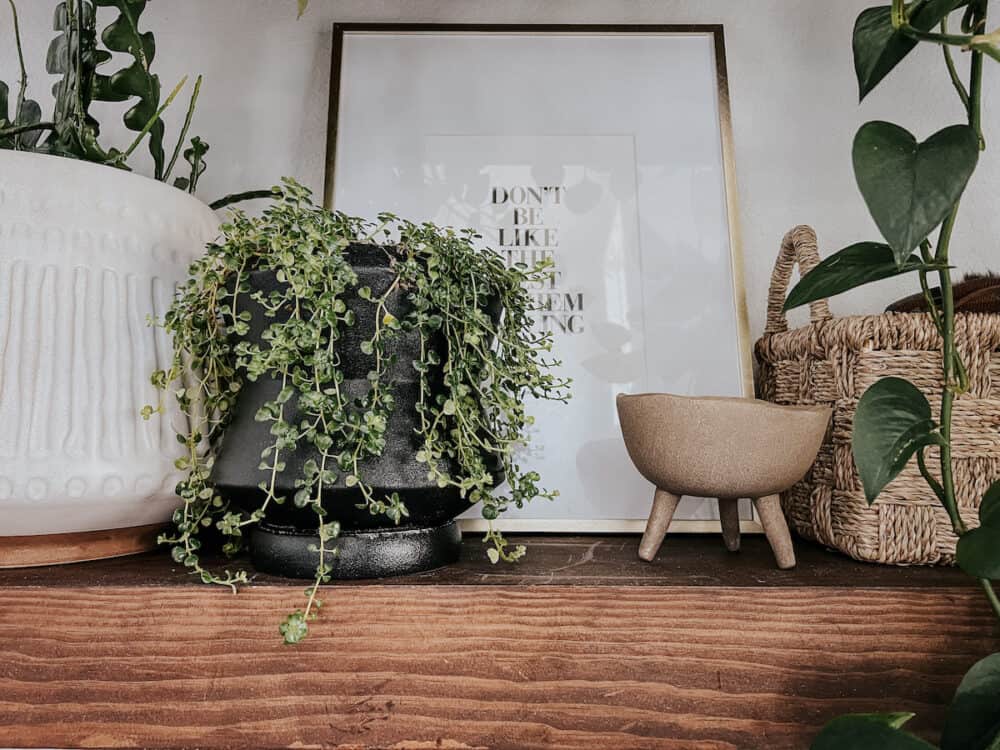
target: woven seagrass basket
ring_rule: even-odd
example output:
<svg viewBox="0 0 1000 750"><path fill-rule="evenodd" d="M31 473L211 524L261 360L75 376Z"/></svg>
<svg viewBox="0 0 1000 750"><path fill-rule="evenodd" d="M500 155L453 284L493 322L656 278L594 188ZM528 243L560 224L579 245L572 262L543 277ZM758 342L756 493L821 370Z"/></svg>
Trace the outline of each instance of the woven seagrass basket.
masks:
<svg viewBox="0 0 1000 750"><path fill-rule="evenodd" d="M941 340L929 316L923 313L892 313L834 318L825 299L810 305L810 324L790 331L782 309L795 264L803 276L819 262L816 235L809 226L798 226L784 237L771 279L765 332L754 347L759 366L758 388L761 398L781 404L825 404L833 407L831 425L815 463L807 476L781 497L791 526L801 535L862 560L896 564L953 564L956 540L946 513L920 475L914 459L869 507L851 453L852 422L858 401L868 387L885 376L905 377L923 391L937 414L940 402L941 377ZM952 434L956 494L962 517L972 526L978 525L977 508L983 493L1000 474L1000 314L973 313L956 315L956 344L969 373L970 389L955 400ZM937 467L937 449L927 452L929 466Z"/></svg>

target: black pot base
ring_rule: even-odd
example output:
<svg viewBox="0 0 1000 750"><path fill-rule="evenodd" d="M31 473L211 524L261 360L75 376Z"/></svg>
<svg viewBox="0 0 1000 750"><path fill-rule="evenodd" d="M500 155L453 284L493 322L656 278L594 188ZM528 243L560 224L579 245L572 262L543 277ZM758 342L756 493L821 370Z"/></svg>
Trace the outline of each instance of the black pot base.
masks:
<svg viewBox="0 0 1000 750"><path fill-rule="evenodd" d="M371 531L343 531L331 544L339 550L335 556L326 558L332 563L331 579L366 579L392 577L436 569L458 561L461 549L461 531L454 520L440 526L429 528L375 530ZM291 527L270 525L263 521L251 532L249 550L253 567L263 573L294 578L314 579L319 556L308 548L319 545L319 535L312 533L304 533Z"/></svg>

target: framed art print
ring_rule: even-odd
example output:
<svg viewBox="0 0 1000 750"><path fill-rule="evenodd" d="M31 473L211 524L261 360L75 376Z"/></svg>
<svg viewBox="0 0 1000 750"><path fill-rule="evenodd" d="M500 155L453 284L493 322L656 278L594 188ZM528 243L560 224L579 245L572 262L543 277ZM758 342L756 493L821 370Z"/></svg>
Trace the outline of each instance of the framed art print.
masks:
<svg viewBox="0 0 1000 750"><path fill-rule="evenodd" d="M574 379L570 404L531 403L529 411L536 419L522 462L541 473L543 485L561 492L555 502L539 501L504 515L504 529L523 531L642 531L654 490L633 468L622 442L615 405L615 394L661 391L697 395L752 395L752 372L738 238L723 34L720 26L505 26L344 24L335 26L325 201L327 207L370 218L384 210L412 220L473 229L510 264L550 257L555 265L547 283L531 291L536 303L535 325L552 332L562 374ZM673 530L718 530L716 503L687 497L675 517ZM757 529L748 504L740 510L746 531Z"/></svg>

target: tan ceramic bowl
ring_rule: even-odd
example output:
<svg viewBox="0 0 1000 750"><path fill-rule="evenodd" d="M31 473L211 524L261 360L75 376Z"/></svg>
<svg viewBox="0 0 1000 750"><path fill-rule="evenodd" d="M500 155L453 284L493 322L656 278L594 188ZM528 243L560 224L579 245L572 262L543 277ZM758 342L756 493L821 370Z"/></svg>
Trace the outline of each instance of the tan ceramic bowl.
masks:
<svg viewBox="0 0 1000 750"><path fill-rule="evenodd" d="M618 394L617 404L624 440L630 457L638 471L654 485L677 495L729 498L757 498L779 493L789 488L806 474L815 458L825 434L832 410L822 406L781 406L754 399L714 397L688 397L657 393L631 395Z"/></svg>

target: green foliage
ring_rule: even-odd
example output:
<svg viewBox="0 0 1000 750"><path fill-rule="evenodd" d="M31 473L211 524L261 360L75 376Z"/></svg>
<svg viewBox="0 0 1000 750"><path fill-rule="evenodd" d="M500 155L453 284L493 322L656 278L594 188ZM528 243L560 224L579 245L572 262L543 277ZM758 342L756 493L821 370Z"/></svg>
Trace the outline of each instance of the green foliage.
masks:
<svg viewBox="0 0 1000 750"><path fill-rule="evenodd" d="M978 580L995 614L1000 618L1000 602L989 579L1000 577L1000 482L992 485L981 502L979 527L970 531L958 508L952 462L953 438L951 425L955 399L970 386L955 340L955 314L949 251L960 200L985 145L981 130L984 56L1000 60L1000 30L985 34L988 0L919 0L909 5L893 0L892 5L865 10L856 21L853 42L855 67L862 99L922 40L943 47L945 68L966 114L966 123L945 127L920 144L906 129L886 121L863 124L855 138L852 157L856 180L868 208L886 243L857 243L832 256L807 274L790 294L786 309L898 274L917 271L931 322L941 338L942 389L937 419L924 393L902 378L884 378L869 388L859 401L853 425L852 453L870 504L914 455L927 486L944 508L959 539L957 556L960 566ZM1000 750L1000 654L994 654L972 668L956 695L942 741L942 750ZM915 749L932 747L902 730L900 724L871 717L847 716L832 721L815 741L813 750ZM963 83L950 48L969 50L968 87ZM936 477L925 463L924 448L937 445L940 467ZM962 6L961 35L947 33L948 14ZM931 293L926 274L937 273L940 295ZM936 243L929 236L940 225Z"/></svg>
<svg viewBox="0 0 1000 750"><path fill-rule="evenodd" d="M53 25L58 34L50 44L46 58L46 69L48 73L61 76L52 89L54 100L53 129L45 144L45 149L53 154L100 162L111 161L115 155L107 152L97 143L99 125L88 113L94 97L94 82L97 66L111 58L111 54L96 47L95 10L91 2L68 1L57 4Z"/></svg>
<svg viewBox="0 0 1000 750"><path fill-rule="evenodd" d="M811 750L934 750L932 745L902 730L901 727L911 718L913 714L895 713L882 715L870 714L857 714L838 717L827 724L811 745Z"/></svg>
<svg viewBox="0 0 1000 750"><path fill-rule="evenodd" d="M141 16L146 7L146 0L93 0L97 6L117 9L119 15L105 28L101 35L102 41L109 51L128 54L133 61L126 67L108 76L98 76L95 82L96 98L103 101L116 102L136 100L123 116L125 127L138 133L156 116L160 103L160 79L151 69L156 50L153 32L139 30ZM148 132L148 148L154 161L155 179L163 179L165 155L163 145L164 125L158 116Z"/></svg>
<svg viewBox="0 0 1000 750"><path fill-rule="evenodd" d="M209 149L209 145L196 136L192 138L190 147L183 151L183 156L190 168L188 177L180 177L174 180L174 186L193 194L197 187L198 179L205 170L207 165L203 158Z"/></svg>
<svg viewBox="0 0 1000 750"><path fill-rule="evenodd" d="M384 213L376 225L314 206L308 190L287 179L273 190L274 203L257 219L237 211L222 228L223 238L190 268L190 277L162 322L175 341L172 367L151 376L158 389L171 392L188 418L190 431L177 437L189 449L177 466L188 473L177 489L184 503L174 516L175 532L164 537L177 559L207 580L234 586L246 577L216 577L201 567L198 555L200 530L213 524L227 539L226 552L239 550L244 528L264 518L270 506L287 502L315 511L319 533L316 577L305 609L288 617L280 629L287 643L300 641L319 604L318 587L328 580L339 528L327 504L330 486L357 487L369 512L400 522L410 513L400 495L380 496L366 480L362 465L385 450L388 419L395 405L387 344L402 331L419 333L420 355L411 365L420 375L419 434L422 444L417 458L440 487L454 487L491 522L509 507L558 494L539 487L539 474L519 467L515 453L533 419L525 411L526 397L566 400L568 383L551 374L550 336L533 331L531 298L525 289L547 277L549 265L506 267L498 253L477 250L474 233L408 222ZM265 375L281 381L280 393L257 412L257 420L270 423L274 442L260 455L262 504L246 516L230 506L211 486L212 451L229 422L233 401L245 382ZM360 348L375 359L366 395L351 400L343 390L337 342L356 321L346 302L359 282L344 252L356 241L384 241L396 278L385 294L359 289L356 295L375 308L376 330ZM288 452L303 444L311 445L319 459L305 462L290 499L276 489ZM264 330L261 343L247 339L249 313L239 307L247 294L276 319ZM490 523L490 560L516 560L525 553L521 545L512 549ZM250 287L249 271L272 271L285 288L265 294ZM388 312L389 295L405 289L411 311L401 320ZM505 495L494 492L496 459L510 488ZM429 342L441 336L446 343L444 360ZM298 415L293 424L285 408L294 401ZM163 410L149 406L146 416ZM504 314L490 313L498 303ZM278 309L291 312L278 320Z"/></svg>
<svg viewBox="0 0 1000 750"><path fill-rule="evenodd" d="M860 128L854 140L853 151L854 170L859 188L871 214L884 237L895 253L897 264L902 265L911 253L949 214L957 203L977 163L979 152L979 140L976 131L967 125L954 125L939 131L922 143L918 143L912 134L897 125L877 121L867 123Z"/></svg>
<svg viewBox="0 0 1000 750"><path fill-rule="evenodd" d="M293 645L302 641L308 635L308 625L305 614L300 610L296 610L285 618L279 626L279 632L283 637L285 643L289 645Z"/></svg>
<svg viewBox="0 0 1000 750"><path fill-rule="evenodd" d="M9 89L4 82L0 80L0 132L10 128L14 128L36 124L41 121L41 109L37 102L27 99L23 100L12 115L9 111ZM35 146L41 134L40 130L29 130L16 135L0 136L0 149L7 149L30 150Z"/></svg>
<svg viewBox="0 0 1000 750"><path fill-rule="evenodd" d="M995 580L1000 579L1000 480L992 484L983 497L979 510L980 525L961 536L957 549L957 562L965 572L976 577Z"/></svg>
<svg viewBox="0 0 1000 750"><path fill-rule="evenodd" d="M11 12L16 50L17 48L21 77L13 113L9 109L9 89L6 83L0 80L0 149L32 149L37 142L42 131L36 128L41 119L41 109L37 102L26 98L27 79L20 41L20 30L17 9L12 0L8 0Z"/></svg>
<svg viewBox="0 0 1000 750"><path fill-rule="evenodd" d="M947 714L940 746L941 750L998 750L1000 746L1000 654L992 654L976 663L967 673L958 687ZM838 717L827 724L811 745L811 750L934 750L934 746L901 730L914 714L906 713L888 714L857 714Z"/></svg>
<svg viewBox="0 0 1000 750"><path fill-rule="evenodd" d="M923 262L915 255L908 256L901 265L897 265L895 254L887 244L873 242L860 242L843 249L820 262L814 270L801 280L789 294L784 305L785 311L880 280L915 271L932 271L937 267Z"/></svg>
<svg viewBox="0 0 1000 750"><path fill-rule="evenodd" d="M863 11L857 19L853 34L853 46L855 71L859 87L859 98L863 100L898 63L915 48L918 42L902 30L894 27L891 21L892 9L888 6L878 6ZM919 0L909 5L910 25L925 32L937 25L949 13L956 8L966 4L968 0Z"/></svg>
<svg viewBox="0 0 1000 750"><path fill-rule="evenodd" d="M869 503L873 502L888 483L898 475L917 451L940 441L927 399L920 390L904 379L891 377L879 380L864 393L857 406L852 439L852 454Z"/></svg>
<svg viewBox="0 0 1000 750"><path fill-rule="evenodd" d="M1000 746L1000 654L993 654L977 662L967 673L960 684L947 714L941 741L941 750L997 750Z"/></svg>
<svg viewBox="0 0 1000 750"><path fill-rule="evenodd" d="M46 57L46 72L59 77L53 87L54 104L51 121L42 122L40 105L24 96L27 82L16 9L13 0L8 0L14 21L14 37L21 69L21 80L14 114L9 113L9 86L0 80L0 148L33 151L74 158L126 169L128 158L142 140L146 140L154 165L154 178L166 181L170 171L165 165L163 111L183 83L161 104L159 79L151 67L156 52L153 32L140 30L141 15L146 8L146 0L64 0L56 4L53 26L57 34L49 46ZM100 143L100 125L90 112L92 104L98 102L131 102L123 118L126 127L138 135L128 148L107 148ZM195 138L185 153L193 173L185 181L184 188L192 192L205 163L201 159L207 146ZM100 68L111 61L113 51L131 57L131 64L109 75L101 74ZM97 38L97 8L115 8L118 14ZM175 152L179 151L190 123L197 94L197 86Z"/></svg>

